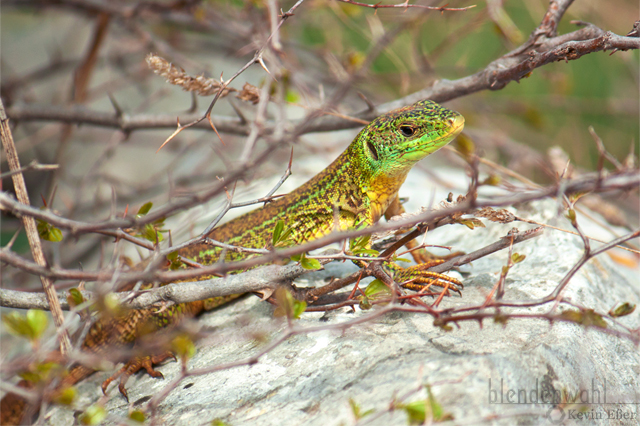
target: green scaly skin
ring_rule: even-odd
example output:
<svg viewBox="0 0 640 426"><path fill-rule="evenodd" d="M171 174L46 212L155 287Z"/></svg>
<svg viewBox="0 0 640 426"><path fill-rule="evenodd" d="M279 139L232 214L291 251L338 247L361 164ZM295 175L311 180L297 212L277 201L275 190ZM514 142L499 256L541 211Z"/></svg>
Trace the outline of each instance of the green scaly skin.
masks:
<svg viewBox="0 0 640 426"><path fill-rule="evenodd" d="M336 229L343 230L375 224L395 199L410 170L418 161L449 143L464 127L464 118L458 113L442 107L431 101L424 100L412 105L392 111L375 119L361 131L345 151L329 166L310 180L289 194L214 229L207 237L236 246L252 248L270 248L274 227L281 219L287 228L293 229L289 239L297 245L326 235ZM95 354L106 354L114 348L131 344L141 335L177 323L183 318L193 316L224 303L234 297L227 297L175 305L162 310L152 308L130 311L123 316L100 319L92 326L82 346L83 351ZM170 355L136 358L103 384L103 391L112 380L121 375L120 391L126 396L125 382L127 378L141 368L145 368L151 375L162 376L152 368L152 364ZM204 265L210 265L218 260L221 249L202 242L179 250L179 255ZM63 386L72 385L93 372L90 368L79 365L72 368L63 381ZM389 269L404 280L419 277L421 273L403 272L398 265L390 265ZM246 253L228 252L226 261L239 260L247 257Z"/></svg>

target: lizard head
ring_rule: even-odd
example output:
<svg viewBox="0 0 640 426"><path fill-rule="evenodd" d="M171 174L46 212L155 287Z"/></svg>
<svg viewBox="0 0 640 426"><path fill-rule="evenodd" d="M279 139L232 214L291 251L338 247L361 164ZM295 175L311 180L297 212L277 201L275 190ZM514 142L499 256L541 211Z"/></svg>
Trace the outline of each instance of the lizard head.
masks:
<svg viewBox="0 0 640 426"><path fill-rule="evenodd" d="M388 178L396 176L405 176L415 163L449 143L461 132L464 126L464 118L461 114L443 107L429 100L421 100L415 104L394 110L375 119L364 129L356 140L366 163L365 168L369 170L372 178L384 176Z"/></svg>

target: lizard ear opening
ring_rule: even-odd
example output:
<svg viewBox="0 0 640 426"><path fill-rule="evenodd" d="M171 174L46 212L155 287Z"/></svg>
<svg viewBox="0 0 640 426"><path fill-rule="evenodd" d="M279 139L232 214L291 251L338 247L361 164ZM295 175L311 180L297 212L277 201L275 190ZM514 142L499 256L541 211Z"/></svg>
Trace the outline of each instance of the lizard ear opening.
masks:
<svg viewBox="0 0 640 426"><path fill-rule="evenodd" d="M376 161L379 159L377 151L374 145L369 141L367 141L367 147L369 150L373 159Z"/></svg>

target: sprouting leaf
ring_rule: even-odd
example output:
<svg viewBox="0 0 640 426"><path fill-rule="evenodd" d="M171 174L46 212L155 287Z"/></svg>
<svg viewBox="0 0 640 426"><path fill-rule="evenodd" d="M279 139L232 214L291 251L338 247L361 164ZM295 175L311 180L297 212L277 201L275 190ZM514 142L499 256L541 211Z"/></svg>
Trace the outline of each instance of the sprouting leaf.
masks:
<svg viewBox="0 0 640 426"><path fill-rule="evenodd" d="M576 222L576 214L574 209L569 209L566 216L571 222L573 224L577 223Z"/></svg>
<svg viewBox="0 0 640 426"><path fill-rule="evenodd" d="M192 340L188 335L184 334L180 334L174 338L171 342L171 347L173 352L177 355L184 361L188 360L190 358L195 354L196 350L195 345Z"/></svg>
<svg viewBox="0 0 640 426"><path fill-rule="evenodd" d="M428 396L428 400L431 416L435 422L439 422L452 420L455 418L449 413L445 412L441 405L437 402L431 390L431 387L427 385L426 389Z"/></svg>
<svg viewBox="0 0 640 426"><path fill-rule="evenodd" d="M363 296L360 301L359 304L360 309L362 310L366 310L371 309L373 305L372 304L369 298L365 296Z"/></svg>
<svg viewBox="0 0 640 426"><path fill-rule="evenodd" d="M500 176L491 174L493 175L491 175L481 182L481 185L496 186L500 184L501 180Z"/></svg>
<svg viewBox="0 0 640 426"><path fill-rule="evenodd" d="M144 204L139 208L139 209L136 216L139 218L149 213L149 212L153 206L153 204L152 202L148 202Z"/></svg>
<svg viewBox="0 0 640 426"><path fill-rule="evenodd" d="M461 153L464 157L468 158L475 153L475 145L471 138L464 133L462 133L456 138L455 145L457 151Z"/></svg>
<svg viewBox="0 0 640 426"><path fill-rule="evenodd" d="M104 304L107 309L111 312L115 314L117 314L120 312L121 308L120 302L117 296L117 295L112 292L109 293L104 296Z"/></svg>
<svg viewBox="0 0 640 426"><path fill-rule="evenodd" d="M167 232L166 230L162 229L165 219L164 217L157 219L151 223L149 223L137 228L137 233L134 235L137 237L143 238L153 243L160 242L164 240L162 232ZM153 205L153 202L148 202L141 206L135 217L139 219L149 213Z"/></svg>
<svg viewBox="0 0 640 426"><path fill-rule="evenodd" d="M625 302L616 308L609 311L609 315L613 317L620 317L628 315L634 312L636 308L636 305L631 304L627 302Z"/></svg>
<svg viewBox="0 0 640 426"><path fill-rule="evenodd" d="M27 322L32 331L33 339L39 339L42 335L46 329L48 324L48 319L46 314L42 310L32 309L27 310L26 318Z"/></svg>
<svg viewBox="0 0 640 426"><path fill-rule="evenodd" d="M421 400L408 403L401 406L404 409L408 416L409 424L416 425L424 424L428 419L436 423L446 421L453 420L453 416L449 413L445 412L440 404L435 399L429 386L426 387L428 396L426 400Z"/></svg>
<svg viewBox="0 0 640 426"><path fill-rule="evenodd" d="M101 405L95 404L87 408L87 410L81 415L79 419L81 424L86 425L97 425L103 422L107 415L105 408Z"/></svg>
<svg viewBox="0 0 640 426"><path fill-rule="evenodd" d="M32 338L32 331L29 325L26 320L26 318L17 312L11 312L8 314L2 314L2 320L12 334L30 339Z"/></svg>
<svg viewBox="0 0 640 426"><path fill-rule="evenodd" d="M462 224L473 230L477 227L481 227L483 228L486 226L479 220L474 218L462 219L464 218L460 218L456 220L457 223Z"/></svg>
<svg viewBox="0 0 640 426"><path fill-rule="evenodd" d="M178 252L179 251L175 251L170 253L166 256L166 257L169 262L170 262L169 267L170 270L177 270L181 268L183 263L180 259Z"/></svg>
<svg viewBox="0 0 640 426"><path fill-rule="evenodd" d="M586 327L590 326L594 326L602 328L607 328L606 322L601 315L597 313L592 309L588 309L584 310L569 310L563 311L560 315L560 317L568 321L585 326Z"/></svg>
<svg viewBox="0 0 640 426"><path fill-rule="evenodd" d="M212 419L211 426L229 426L229 424L218 418L217 418L213 420Z"/></svg>
<svg viewBox="0 0 640 426"><path fill-rule="evenodd" d="M67 406L72 404L76 398L77 394L76 388L72 386L69 386L57 392L54 398L55 402L62 405L67 405Z"/></svg>
<svg viewBox="0 0 640 426"><path fill-rule="evenodd" d="M350 251L367 248L369 245L370 240L371 236L369 235L365 235L360 237L353 239L350 240Z"/></svg>
<svg viewBox="0 0 640 426"><path fill-rule="evenodd" d="M447 323L447 322L440 318L435 318L433 324L434 326L438 327L444 331L452 331L453 329L453 327Z"/></svg>
<svg viewBox="0 0 640 426"><path fill-rule="evenodd" d="M511 259L514 264L520 263L521 262L525 260L526 256L518 253L513 253Z"/></svg>
<svg viewBox="0 0 640 426"><path fill-rule="evenodd" d="M134 410L129 414L129 418L135 422L140 423L144 423L146 419L145 413L140 410Z"/></svg>
<svg viewBox="0 0 640 426"><path fill-rule="evenodd" d="M31 309L27 311L26 317L17 312L13 312L3 315L2 319L10 332L18 336L26 338L32 341L39 339L44 331L45 331L48 324L48 319L45 313L40 310Z"/></svg>
<svg viewBox="0 0 640 426"><path fill-rule="evenodd" d="M275 293L278 306L274 311L274 316L279 317L286 317L289 319L298 319L305 310L307 305L305 301L299 301L294 298L289 291L284 288L278 288Z"/></svg>
<svg viewBox="0 0 640 426"><path fill-rule="evenodd" d="M361 407L359 406L353 398L349 398L349 403L352 413L357 421L368 415L372 414L375 410L374 409L370 409L366 411L362 411Z"/></svg>
<svg viewBox="0 0 640 426"><path fill-rule="evenodd" d="M284 228L284 221L282 220L278 220L274 228L272 240L272 245L275 247L277 243L280 239L280 237Z"/></svg>
<svg viewBox="0 0 640 426"><path fill-rule="evenodd" d="M494 317L494 322L500 324L504 326L506 326L507 322L508 322L508 318L506 315L500 314L496 314Z"/></svg>
<svg viewBox="0 0 640 426"><path fill-rule="evenodd" d="M366 288L364 293L366 297L371 298L389 297L392 293L390 288L379 279L375 279Z"/></svg>
<svg viewBox="0 0 640 426"><path fill-rule="evenodd" d="M76 288L72 288L68 290L69 294L69 296L67 296L67 300L69 304L73 307L75 307L83 303L84 302L84 298L81 292Z"/></svg>
<svg viewBox="0 0 640 426"><path fill-rule="evenodd" d="M295 300L294 302L293 311L293 318L295 319L299 319L302 313L304 313L306 309L307 305L308 304L304 301Z"/></svg>
<svg viewBox="0 0 640 426"><path fill-rule="evenodd" d="M37 222L37 227L38 233L41 239L48 241L54 242L58 242L62 240L63 236L61 230L46 222L38 219Z"/></svg>
<svg viewBox="0 0 640 426"><path fill-rule="evenodd" d="M426 415L426 401L415 401L404 405L403 408L407 414L408 418L408 423L412 425L420 425L425 423Z"/></svg>
<svg viewBox="0 0 640 426"><path fill-rule="evenodd" d="M18 373L20 377L32 383L48 382L52 377L61 377L66 371L60 364L53 362L43 362L35 364L29 364L28 370Z"/></svg>
<svg viewBox="0 0 640 426"><path fill-rule="evenodd" d="M303 268L307 270L317 270L322 268L322 266L319 260L310 258L304 256L300 259L300 263Z"/></svg>
<svg viewBox="0 0 640 426"><path fill-rule="evenodd" d="M285 247L290 246L294 244L294 242L291 238L293 232L293 228L285 226L285 222L282 220L278 220L273 231L272 242L273 247Z"/></svg>

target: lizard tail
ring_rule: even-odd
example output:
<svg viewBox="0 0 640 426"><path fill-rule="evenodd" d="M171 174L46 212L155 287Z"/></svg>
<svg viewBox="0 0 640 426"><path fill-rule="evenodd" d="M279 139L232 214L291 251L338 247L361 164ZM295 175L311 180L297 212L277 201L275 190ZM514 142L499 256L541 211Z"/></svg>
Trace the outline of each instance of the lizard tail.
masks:
<svg viewBox="0 0 640 426"><path fill-rule="evenodd" d="M31 424L36 414L37 416L37 406L28 403L26 399L14 393L10 392L4 396L0 402L0 425L5 426L14 425ZM19 387L27 390L32 388L32 386L27 380L22 380L16 385Z"/></svg>

